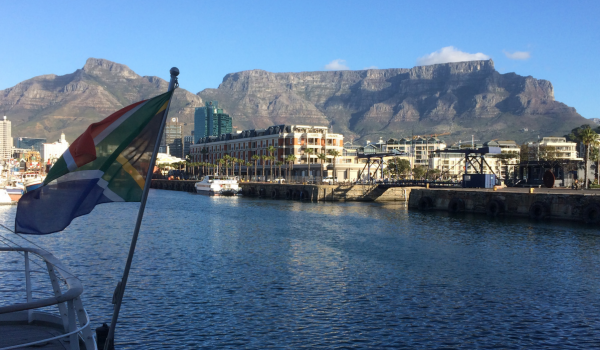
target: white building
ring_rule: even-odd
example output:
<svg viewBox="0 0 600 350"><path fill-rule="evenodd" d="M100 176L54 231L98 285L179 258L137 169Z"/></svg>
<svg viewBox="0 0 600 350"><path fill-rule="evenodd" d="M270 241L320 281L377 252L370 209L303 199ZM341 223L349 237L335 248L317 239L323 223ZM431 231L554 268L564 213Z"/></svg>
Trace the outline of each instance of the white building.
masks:
<svg viewBox="0 0 600 350"><path fill-rule="evenodd" d="M52 160L60 158L64 152L68 149L69 145L65 138L65 134L61 132L61 137L57 142L51 143L44 143L43 146L42 158L44 163L47 163L49 159Z"/></svg>
<svg viewBox="0 0 600 350"><path fill-rule="evenodd" d="M573 142L567 142L565 137L544 137L539 143L540 146L545 146L554 147L555 151L556 151L555 156L558 160L559 159L584 160L581 158L577 157L577 143Z"/></svg>
<svg viewBox="0 0 600 350"><path fill-rule="evenodd" d="M338 163L343 154L343 135L329 132L327 126L283 125L276 125L265 129L244 131L200 138L196 144L190 146L190 153L192 160L215 164L226 155L254 163L252 156L270 156L269 147L274 147L274 161L262 158L257 161L257 174L262 175L267 175L271 164L280 161L284 162L283 169L287 169L289 165L285 158L290 155L295 155L295 160L291 168L293 176L308 176L309 162L311 176L327 176L329 171L333 169L332 163L335 157L337 175L340 180L348 179L349 173ZM328 151L337 151L339 156L333 157ZM321 153L325 156L324 165L319 157ZM262 174L262 167L265 163L265 174ZM308 149L312 149L311 153L304 152Z"/></svg>
<svg viewBox="0 0 600 350"><path fill-rule="evenodd" d="M13 140L11 136L11 122L7 120L7 116L4 116L4 120L0 122L0 160L6 160L12 158L12 152Z"/></svg>

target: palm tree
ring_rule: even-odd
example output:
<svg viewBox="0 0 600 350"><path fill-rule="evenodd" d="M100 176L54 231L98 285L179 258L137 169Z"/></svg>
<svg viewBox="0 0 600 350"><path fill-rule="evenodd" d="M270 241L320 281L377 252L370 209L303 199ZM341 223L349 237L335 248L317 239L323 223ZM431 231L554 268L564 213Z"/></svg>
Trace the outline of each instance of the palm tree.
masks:
<svg viewBox="0 0 600 350"><path fill-rule="evenodd" d="M281 178L282 177L281 172L281 167L284 163L281 161L277 161L275 165L278 166L279 170L279 176L277 177Z"/></svg>
<svg viewBox="0 0 600 350"><path fill-rule="evenodd" d="M317 156L317 157L321 162L321 175L323 178L323 167L324 163L327 159L327 157L325 153L319 153Z"/></svg>
<svg viewBox="0 0 600 350"><path fill-rule="evenodd" d="M223 168L223 165L226 169L226 160L223 158L222 158L218 160L218 162Z"/></svg>
<svg viewBox="0 0 600 350"><path fill-rule="evenodd" d="M201 152L203 156L202 155L201 160L205 161L206 155L209 151L208 152L208 148L204 147L200 152Z"/></svg>
<svg viewBox="0 0 600 350"><path fill-rule="evenodd" d="M246 160L245 165L247 168L247 174L248 178L250 175L250 170L249 172L250 167L254 164L250 161L247 161Z"/></svg>
<svg viewBox="0 0 600 350"><path fill-rule="evenodd" d="M588 186L588 173L589 169L588 165L590 145L597 141L596 140L599 135L588 126L581 130L578 134L578 138L585 146L585 155L584 153L585 161L585 167L584 180L585 184L584 186L587 190Z"/></svg>
<svg viewBox="0 0 600 350"><path fill-rule="evenodd" d="M340 155L339 151L331 149L327 151L329 155L333 156L333 171L334 175L333 177L334 181L337 181L336 164L336 158Z"/></svg>
<svg viewBox="0 0 600 350"><path fill-rule="evenodd" d="M269 154L270 174L271 178L273 178L272 173L273 175L273 162L275 159L274 154L277 150L277 148L273 146L269 146L267 149L267 150Z"/></svg>
<svg viewBox="0 0 600 350"><path fill-rule="evenodd" d="M257 176L257 163L260 158L260 156L256 154L251 157L251 158L254 162L254 170L255 180Z"/></svg>
<svg viewBox="0 0 600 350"><path fill-rule="evenodd" d="M305 152L307 156L307 161L308 169L307 171L308 175L309 180L310 178L310 164L311 156L314 152L314 149L312 148L307 148L305 151Z"/></svg>
<svg viewBox="0 0 600 350"><path fill-rule="evenodd" d="M290 154L285 158L286 162L290 163L290 165L287 170L288 172L288 181L289 183L289 178L291 170L293 170L293 165L296 159L295 155L294 154Z"/></svg>
<svg viewBox="0 0 600 350"><path fill-rule="evenodd" d="M241 172L242 168L241 170L243 164L245 164L244 160L240 159L236 159L236 163L238 163L238 176L241 180Z"/></svg>
<svg viewBox="0 0 600 350"><path fill-rule="evenodd" d="M264 155L261 156L262 170L262 175L264 179L264 181L266 181L265 170L265 164L267 159L268 161L269 157L270 156Z"/></svg>

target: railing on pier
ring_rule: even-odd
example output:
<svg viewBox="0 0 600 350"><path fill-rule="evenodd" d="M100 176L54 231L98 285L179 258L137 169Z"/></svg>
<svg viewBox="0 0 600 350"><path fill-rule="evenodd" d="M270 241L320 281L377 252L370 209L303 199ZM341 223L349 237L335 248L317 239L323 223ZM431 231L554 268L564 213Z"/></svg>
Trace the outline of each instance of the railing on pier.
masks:
<svg viewBox="0 0 600 350"><path fill-rule="evenodd" d="M441 181L419 180L397 180L384 183L377 183L379 188L385 189L395 187L427 187L428 184L430 188L435 188L462 187L462 182Z"/></svg>
<svg viewBox="0 0 600 350"><path fill-rule="evenodd" d="M97 349L95 338L91 329L89 317L83 306L80 298L83 288L80 281L72 274L51 254L40 249L21 247L0 247L0 253L5 254L13 253L21 255L24 259L24 269L8 269L0 270L4 283L0 290L2 301L18 298L19 293L24 293L25 302L20 302L0 307L0 334L2 330L2 325L28 324L32 326L31 331L35 332L35 323L48 324L61 328L64 334L23 344L12 344L0 350L4 350L35 346L41 346L45 343L64 338L68 341L72 350L80 349L80 339L84 342L86 350ZM32 274L43 274L47 272L50 283L50 291L46 290L34 289L32 281ZM25 289L10 290L5 288L11 285L10 281L22 283L23 278L8 279L6 274L19 274L24 272ZM56 305L58 314L50 312L48 307ZM68 289L63 293L60 282L65 283ZM36 264L38 268L31 269L31 263ZM48 296L36 298L37 294ZM4 342L9 337L3 335Z"/></svg>

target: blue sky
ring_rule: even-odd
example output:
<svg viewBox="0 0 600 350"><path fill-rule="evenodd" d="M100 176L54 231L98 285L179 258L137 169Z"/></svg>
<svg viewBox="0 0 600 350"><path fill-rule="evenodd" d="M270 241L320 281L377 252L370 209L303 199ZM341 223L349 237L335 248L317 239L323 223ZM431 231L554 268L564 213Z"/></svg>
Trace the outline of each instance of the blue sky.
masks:
<svg viewBox="0 0 600 350"><path fill-rule="evenodd" d="M514 72L553 82L556 99L573 107L586 118L600 118L600 74L598 58L600 53L600 1L367 1L103 1L92 2L72 1L4 1L0 3L1 22L0 89L11 87L19 82L41 74L67 74L83 66L88 57L103 58L127 65L140 75L156 75L168 80L169 67L180 67L180 85L194 93L206 88L216 88L227 73L251 69L262 69L274 72L292 72L347 68L356 70L368 67L389 68L405 68L452 59L491 57L500 73Z"/></svg>

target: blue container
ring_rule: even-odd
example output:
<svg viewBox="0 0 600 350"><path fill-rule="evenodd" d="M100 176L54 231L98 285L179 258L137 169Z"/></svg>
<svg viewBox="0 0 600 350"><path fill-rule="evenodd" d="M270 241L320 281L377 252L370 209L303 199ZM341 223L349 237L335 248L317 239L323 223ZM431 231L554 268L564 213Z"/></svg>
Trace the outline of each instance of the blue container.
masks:
<svg viewBox="0 0 600 350"><path fill-rule="evenodd" d="M495 174L463 174L463 188L492 188L496 183L496 178Z"/></svg>

